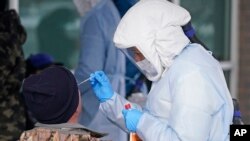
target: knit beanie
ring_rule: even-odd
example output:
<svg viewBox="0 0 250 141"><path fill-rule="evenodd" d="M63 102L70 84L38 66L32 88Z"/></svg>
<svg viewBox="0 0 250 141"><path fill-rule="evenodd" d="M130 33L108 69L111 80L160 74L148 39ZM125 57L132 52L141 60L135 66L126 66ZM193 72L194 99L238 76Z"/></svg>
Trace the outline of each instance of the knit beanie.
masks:
<svg viewBox="0 0 250 141"><path fill-rule="evenodd" d="M37 120L41 123L48 124L55 124L64 123L68 121L76 110L78 106L79 101L79 97L77 84L73 74L69 70L64 67L60 66L53 66L48 68L47 68L38 74L32 75L24 80L23 87L23 93L25 102L28 108L32 113Z"/></svg>

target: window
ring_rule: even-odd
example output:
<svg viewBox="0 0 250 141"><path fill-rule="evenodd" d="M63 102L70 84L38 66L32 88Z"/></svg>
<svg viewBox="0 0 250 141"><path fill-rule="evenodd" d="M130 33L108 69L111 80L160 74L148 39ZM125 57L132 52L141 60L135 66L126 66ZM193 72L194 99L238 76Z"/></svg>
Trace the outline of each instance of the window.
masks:
<svg viewBox="0 0 250 141"><path fill-rule="evenodd" d="M72 1L64 0L24 0L19 2L19 11L21 18L22 23L25 27L27 31L28 37L26 43L23 45L25 57L27 57L31 54L42 52L47 53L53 56L57 62L61 62L67 67L71 69L75 68L78 61L79 32L78 28L80 20L79 14L78 14Z"/></svg>
<svg viewBox="0 0 250 141"><path fill-rule="evenodd" d="M78 54L77 55L79 41L78 37L79 33L78 28L79 21L72 1L64 0L27 0L23 1L20 1L20 13L22 21L28 32L28 40L24 46L24 52L26 57L31 53L35 53L41 51L45 51L54 55L56 60L61 61L71 68L74 68L77 62ZM192 22L196 30L198 36L212 51L221 63L228 85L233 97L237 98L238 70L238 4L238 0L171 0L174 3L179 4L189 10L192 16ZM57 10L61 9L63 9L58 20L53 19L55 23L49 23L45 24L41 31L44 33L39 33L39 27L46 16L50 15ZM14 2L18 0L10 0L10 6ZM42 34L43 39L38 38L38 34ZM65 30L59 32L59 26ZM67 10L72 11L68 13L64 12ZM66 17L66 21L62 20ZM46 43L42 42L46 39Z"/></svg>
<svg viewBox="0 0 250 141"><path fill-rule="evenodd" d="M231 12L230 5L231 5L229 0L219 0L221 1L215 0L181 0L180 5L187 9L190 13L192 16L192 21L193 25L196 30L198 36L213 52L216 58L221 61L228 61L230 58L230 23L230 10Z"/></svg>
<svg viewBox="0 0 250 141"><path fill-rule="evenodd" d="M238 70L237 57L237 15L237 8L238 2L231 0L195 0L172 0L172 2L178 4L187 9L190 13L192 17L192 23L196 31L197 35L207 46L211 50L215 56L221 63L228 85L233 97L236 97L237 87L237 74Z"/></svg>

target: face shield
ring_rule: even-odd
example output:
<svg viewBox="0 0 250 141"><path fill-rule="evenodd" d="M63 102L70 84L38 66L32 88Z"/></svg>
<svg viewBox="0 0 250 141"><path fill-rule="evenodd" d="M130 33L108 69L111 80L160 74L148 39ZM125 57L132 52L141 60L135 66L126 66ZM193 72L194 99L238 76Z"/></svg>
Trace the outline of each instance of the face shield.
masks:
<svg viewBox="0 0 250 141"><path fill-rule="evenodd" d="M145 58L141 52L135 47L131 47L126 49L121 49L122 51L130 61L136 65L137 67L149 80L154 81L158 79L159 78L159 74L157 70L151 62Z"/></svg>

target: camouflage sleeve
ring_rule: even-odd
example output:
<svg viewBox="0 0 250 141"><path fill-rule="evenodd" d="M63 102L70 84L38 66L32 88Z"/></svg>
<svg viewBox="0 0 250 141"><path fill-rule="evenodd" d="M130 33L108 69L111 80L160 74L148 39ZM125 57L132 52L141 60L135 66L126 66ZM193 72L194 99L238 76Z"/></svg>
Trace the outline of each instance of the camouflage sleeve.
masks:
<svg viewBox="0 0 250 141"><path fill-rule="evenodd" d="M0 122L1 120L0 129L0 140L15 140L19 137L22 130L24 129L25 121L24 111L23 104L20 100L20 90L25 74L25 62L23 53L21 45L24 43L23 37L26 37L26 32L22 32L19 28L21 26L19 22L18 15L13 11L8 11L5 13L0 15L0 57L0 116Z"/></svg>
<svg viewBox="0 0 250 141"><path fill-rule="evenodd" d="M22 80L24 79L25 68L25 64L23 54L21 48L9 48L0 46L0 59L1 63L0 68L0 112L1 110L0 117L0 121L2 122L0 126L1 133L0 134L0 138L4 140L15 140L20 134L23 129L24 129L25 121L24 113L23 104L20 100L21 99L20 90L22 84Z"/></svg>
<svg viewBox="0 0 250 141"><path fill-rule="evenodd" d="M4 93L18 93L21 86L23 78L24 80L25 70L25 62L23 54L21 47L0 46L0 87L1 95L3 96Z"/></svg>

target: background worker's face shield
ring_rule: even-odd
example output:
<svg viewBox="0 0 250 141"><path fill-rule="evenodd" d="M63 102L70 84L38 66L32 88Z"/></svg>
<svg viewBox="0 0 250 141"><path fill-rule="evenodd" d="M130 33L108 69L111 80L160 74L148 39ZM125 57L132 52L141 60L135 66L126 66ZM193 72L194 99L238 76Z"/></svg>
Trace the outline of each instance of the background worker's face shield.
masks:
<svg viewBox="0 0 250 141"><path fill-rule="evenodd" d="M144 55L135 47L131 47L126 49L121 49L123 53L127 56L130 61L134 63L137 67L149 80L153 81L155 80L154 78L158 77L158 73L156 69L152 63L144 57Z"/></svg>

